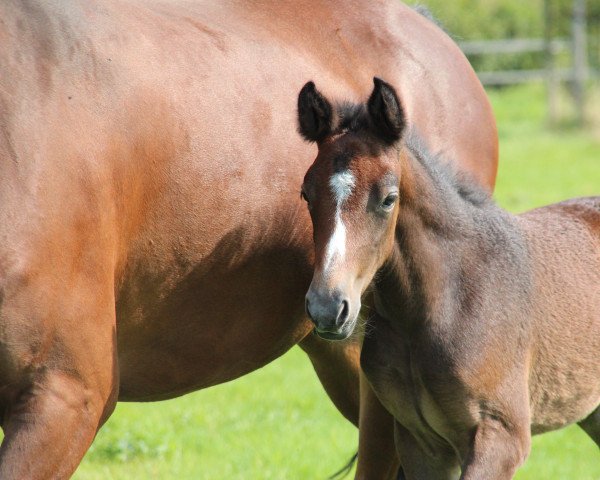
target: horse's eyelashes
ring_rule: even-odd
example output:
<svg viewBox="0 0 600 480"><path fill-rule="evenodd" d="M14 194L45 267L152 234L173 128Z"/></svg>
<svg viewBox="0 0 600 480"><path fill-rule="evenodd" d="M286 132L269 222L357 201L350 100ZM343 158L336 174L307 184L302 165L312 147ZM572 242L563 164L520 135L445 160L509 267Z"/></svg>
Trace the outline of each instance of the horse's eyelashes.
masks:
<svg viewBox="0 0 600 480"><path fill-rule="evenodd" d="M302 200L303 200L308 204L310 203L308 198L306 194L302 189L300 192L300 196Z"/></svg>
<svg viewBox="0 0 600 480"><path fill-rule="evenodd" d="M395 203L398 198L398 194L397 193L393 193L386 196L386 197L381 204L382 208L387 210L391 208Z"/></svg>

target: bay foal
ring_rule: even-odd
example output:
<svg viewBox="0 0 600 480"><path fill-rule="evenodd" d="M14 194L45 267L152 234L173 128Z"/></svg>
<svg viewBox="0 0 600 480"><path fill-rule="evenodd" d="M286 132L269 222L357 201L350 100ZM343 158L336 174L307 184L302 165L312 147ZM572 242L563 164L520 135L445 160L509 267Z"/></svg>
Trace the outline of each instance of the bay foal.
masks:
<svg viewBox="0 0 600 480"><path fill-rule="evenodd" d="M375 313L369 311L360 363L380 401L395 417L396 444L407 479L509 479L529 454L531 434L552 430L576 422L600 445L600 197L571 200L514 216L497 207L486 193L426 152L414 132L405 135L407 120L394 88L377 78L367 105L333 105L308 82L299 95L300 134L318 144L318 155L305 177L301 195L307 200L313 223L316 263L313 280L306 297L306 307L321 337L342 340L354 331L364 291L372 283Z"/></svg>

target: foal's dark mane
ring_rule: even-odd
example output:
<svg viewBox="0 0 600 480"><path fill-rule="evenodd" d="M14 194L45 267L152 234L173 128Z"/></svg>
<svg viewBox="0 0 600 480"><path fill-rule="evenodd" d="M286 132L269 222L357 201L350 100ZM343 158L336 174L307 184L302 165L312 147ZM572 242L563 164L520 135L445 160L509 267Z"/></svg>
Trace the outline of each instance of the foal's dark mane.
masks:
<svg viewBox="0 0 600 480"><path fill-rule="evenodd" d="M436 25L451 37L450 32L446 29L445 25L436 17L434 15L428 7L422 4L418 3L418 4L412 6L411 8L418 13Z"/></svg>
<svg viewBox="0 0 600 480"><path fill-rule="evenodd" d="M353 133L358 134L364 133L368 135L370 141L375 143L375 147L382 149L404 147L411 153L413 158L418 161L433 183L441 188L456 192L461 199L476 207L483 207L494 203L488 192L481 187L471 176L454 168L451 163L440 153L435 154L431 152L423 138L414 128L409 128L398 145L389 146L377 140L377 135L373 133L376 129L371 122L368 112L364 104L342 103L336 107L337 120L333 134Z"/></svg>
<svg viewBox="0 0 600 480"><path fill-rule="evenodd" d="M336 106L337 122L334 134L338 134L350 132L355 133L362 131L367 131L372 128L368 113L365 104L357 104L349 102L343 102Z"/></svg>
<svg viewBox="0 0 600 480"><path fill-rule="evenodd" d="M446 186L455 191L464 200L468 203L476 207L484 207L494 203L489 193L485 190L468 174L458 170L440 153L435 154L430 151L422 137L412 128L406 135L406 137L403 141L405 146L411 153L413 158L417 160L430 177L436 184Z"/></svg>

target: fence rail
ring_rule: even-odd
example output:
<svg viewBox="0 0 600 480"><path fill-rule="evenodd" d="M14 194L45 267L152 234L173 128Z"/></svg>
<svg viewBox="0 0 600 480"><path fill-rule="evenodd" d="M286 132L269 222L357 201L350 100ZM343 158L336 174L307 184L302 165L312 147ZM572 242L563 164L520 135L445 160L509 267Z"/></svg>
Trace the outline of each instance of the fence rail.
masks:
<svg viewBox="0 0 600 480"><path fill-rule="evenodd" d="M548 70L544 69L538 69L536 70L512 70L484 72L477 72L478 77L483 85L500 86L511 85L537 81L547 81L549 76ZM554 80L562 82L567 81L574 81L575 77L573 70L565 68L566 69L555 69L552 73Z"/></svg>
<svg viewBox="0 0 600 480"><path fill-rule="evenodd" d="M573 81L577 78L574 68L554 68L554 58L562 52L573 50L572 42L568 39L558 38L548 41L544 39L532 38L521 38L519 39L482 40L460 42L459 45L466 56L513 54L544 52L546 56L546 67L542 69L493 71L477 72L479 78L484 85L498 86L525 83L533 81L546 81L550 78L554 81Z"/></svg>
<svg viewBox="0 0 600 480"><path fill-rule="evenodd" d="M544 63L544 68L528 70L512 70L476 72L483 85L499 86L525 83L533 81L544 81L547 87L548 111L548 117L551 123L555 123L558 116L558 87L561 82L569 81L577 115L577 120L581 125L584 121L585 85L588 78L597 76L599 72L591 70L587 62L586 11L585 0L573 0L573 10L571 36L567 38L553 38L551 32L552 16L547 2L544 3L545 28L544 38L527 38L467 41L459 42L459 46L467 56L488 55L510 55L528 53L543 53ZM564 52L569 52L571 60L570 68L557 68L557 56Z"/></svg>
<svg viewBox="0 0 600 480"><path fill-rule="evenodd" d="M555 54L570 48L570 40L558 38L548 42L543 39L531 38L518 38L516 39L480 40L459 42L459 46L466 55L504 54L512 54L547 51L549 49Z"/></svg>

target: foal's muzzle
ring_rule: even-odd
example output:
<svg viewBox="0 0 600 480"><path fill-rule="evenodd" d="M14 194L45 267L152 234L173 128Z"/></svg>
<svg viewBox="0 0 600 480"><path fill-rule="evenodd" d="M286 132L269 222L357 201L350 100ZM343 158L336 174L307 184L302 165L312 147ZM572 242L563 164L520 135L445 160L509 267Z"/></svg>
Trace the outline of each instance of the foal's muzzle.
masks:
<svg viewBox="0 0 600 480"><path fill-rule="evenodd" d="M338 340L346 338L351 333L352 327L348 328L347 322L350 316L350 301L340 291L334 290L329 292L316 290L311 286L306 296L305 305L307 314L315 325L315 329L317 334L322 337L331 340Z"/></svg>

